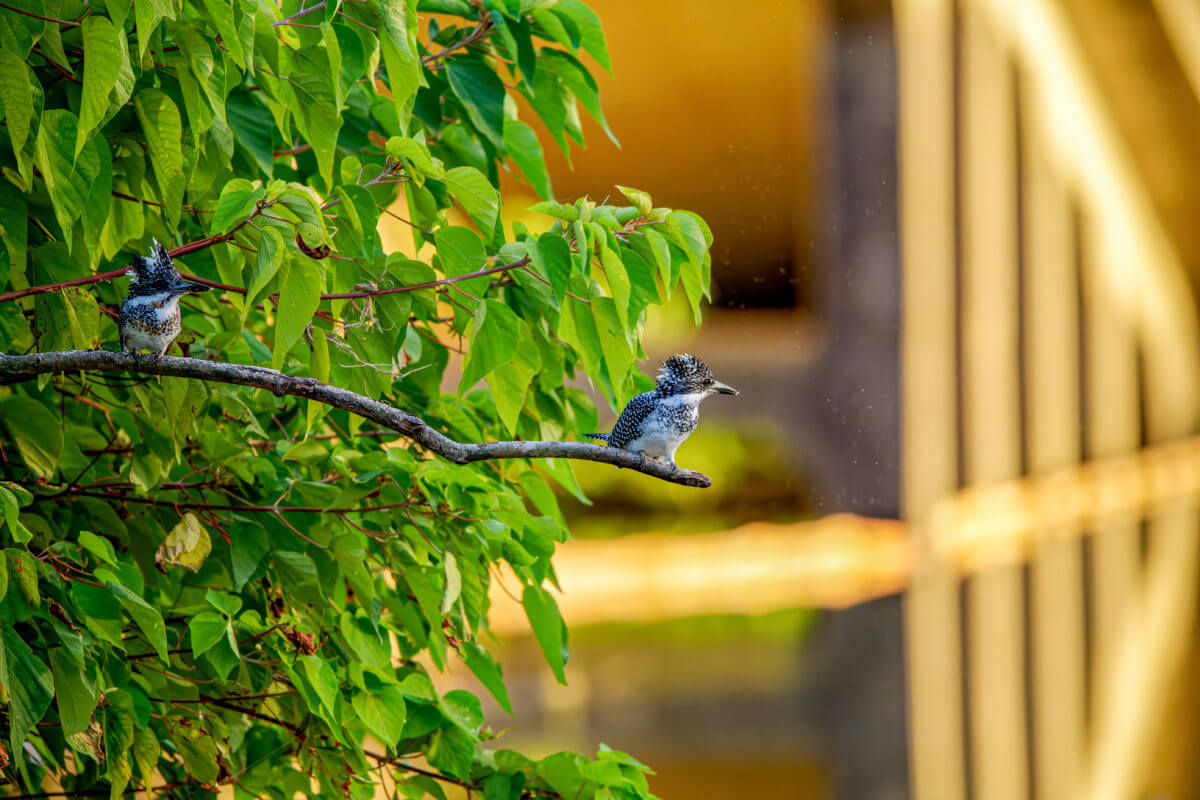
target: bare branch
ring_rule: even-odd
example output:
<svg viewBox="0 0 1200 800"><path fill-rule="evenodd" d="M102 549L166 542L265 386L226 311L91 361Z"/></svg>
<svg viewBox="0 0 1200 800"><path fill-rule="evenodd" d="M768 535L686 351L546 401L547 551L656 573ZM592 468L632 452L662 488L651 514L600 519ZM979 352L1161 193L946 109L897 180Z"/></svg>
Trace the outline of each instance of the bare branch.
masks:
<svg viewBox="0 0 1200 800"><path fill-rule="evenodd" d="M577 442L553 441L511 441L480 443L459 443L437 431L415 415L350 391L308 378L293 377L268 368L175 357L155 357L101 350L88 351L63 351L22 355L0 355L0 385L30 380L41 374L93 371L125 371L187 378L240 385L267 390L278 396L294 396L314 400L361 416L411 439L432 452L458 464L489 460L519 458L560 458L600 462L634 470L672 483L703 488L711 487L711 479L698 472L673 468L651 458L642 463L638 455L624 450Z"/></svg>

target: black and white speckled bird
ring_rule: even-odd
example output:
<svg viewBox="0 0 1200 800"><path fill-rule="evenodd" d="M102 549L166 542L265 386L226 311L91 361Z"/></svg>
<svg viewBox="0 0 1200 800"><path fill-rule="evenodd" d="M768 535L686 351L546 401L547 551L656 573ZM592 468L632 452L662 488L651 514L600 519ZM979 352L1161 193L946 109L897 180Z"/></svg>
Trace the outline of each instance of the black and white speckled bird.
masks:
<svg viewBox="0 0 1200 800"><path fill-rule="evenodd" d="M625 407L610 434L597 433L581 434L588 438L601 439L611 446L637 453L641 456L643 465L646 457L666 460L673 468L675 452L697 426L699 405L706 398L714 394L738 395L738 391L714 378L710 369L697 357L677 353L663 362L654 390L636 396Z"/></svg>
<svg viewBox="0 0 1200 800"><path fill-rule="evenodd" d="M131 278L128 295L121 306L118 321L121 351L136 353L147 349L158 356L164 355L181 330L181 314L178 303L183 295L210 290L209 286L183 280L165 247L155 239L150 258L136 256L126 274Z"/></svg>

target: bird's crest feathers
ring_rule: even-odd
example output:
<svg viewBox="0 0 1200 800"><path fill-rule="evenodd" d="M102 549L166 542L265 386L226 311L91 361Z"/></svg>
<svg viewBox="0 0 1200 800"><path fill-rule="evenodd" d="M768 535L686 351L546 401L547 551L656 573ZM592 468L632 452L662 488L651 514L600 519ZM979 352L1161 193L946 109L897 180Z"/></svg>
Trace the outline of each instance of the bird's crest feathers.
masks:
<svg viewBox="0 0 1200 800"><path fill-rule="evenodd" d="M714 378L708 366L698 358L685 353L673 355L663 362L656 381L658 390L662 395L678 394L702 391L713 384Z"/></svg>
<svg viewBox="0 0 1200 800"><path fill-rule="evenodd" d="M135 256L126 274L131 278L130 294L148 294L168 289L182 280L166 247L154 238L150 257Z"/></svg>

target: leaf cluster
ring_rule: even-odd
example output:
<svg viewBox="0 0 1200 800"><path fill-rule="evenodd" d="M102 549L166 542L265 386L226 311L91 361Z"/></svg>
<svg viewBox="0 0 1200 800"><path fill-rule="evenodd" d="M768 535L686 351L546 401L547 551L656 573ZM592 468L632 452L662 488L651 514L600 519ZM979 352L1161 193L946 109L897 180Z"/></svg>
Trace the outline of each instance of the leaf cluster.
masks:
<svg viewBox="0 0 1200 800"><path fill-rule="evenodd" d="M610 68L600 20L581 0L329 0L314 3L12 0L0 8L0 289L0 349L9 352L114 346L122 284L98 281L158 239L171 246L184 273L222 288L187 301L177 348L193 356L281 369L413 409L457 440L554 439L596 426L595 408L572 379L587 377L617 406L651 383L637 368L646 311L681 287L696 314L709 290L711 233L693 213L654 207L648 194L622 187L625 204L555 201L535 123L564 151L585 141L579 107L608 132L586 59ZM430 457L351 415L311 401L184 379L45 377L0 393L0 762L7 778L34 792L50 775L72 792L159 786L186 795L231 783L244 796L344 795L443 796L442 783L463 785L488 797L648 797L644 765L605 747L593 761L568 752L537 761L490 747L479 699L466 691L436 692L427 670L462 661L504 709L512 711L501 668L485 648L489 589L504 565L553 674L564 682L568 635L554 601L552 553L567 534L557 498L564 492L586 502L568 462L519 460L460 466ZM540 197L541 229L505 223L498 181L505 171L520 174ZM377 229L400 202L417 257L384 251Z"/></svg>

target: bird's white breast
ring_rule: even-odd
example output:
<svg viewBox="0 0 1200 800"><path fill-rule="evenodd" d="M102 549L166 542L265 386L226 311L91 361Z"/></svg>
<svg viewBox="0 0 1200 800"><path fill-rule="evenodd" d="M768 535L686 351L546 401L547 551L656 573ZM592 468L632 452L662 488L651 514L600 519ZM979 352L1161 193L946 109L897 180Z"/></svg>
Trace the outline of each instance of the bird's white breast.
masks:
<svg viewBox="0 0 1200 800"><path fill-rule="evenodd" d="M698 407L705 394L689 394L673 395L660 399L656 407L640 424L638 437L627 444L625 449L635 452L640 451L649 457L664 458L673 461L675 452L694 430L698 420Z"/></svg>

